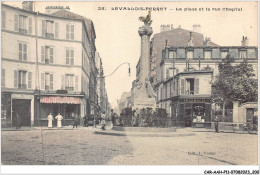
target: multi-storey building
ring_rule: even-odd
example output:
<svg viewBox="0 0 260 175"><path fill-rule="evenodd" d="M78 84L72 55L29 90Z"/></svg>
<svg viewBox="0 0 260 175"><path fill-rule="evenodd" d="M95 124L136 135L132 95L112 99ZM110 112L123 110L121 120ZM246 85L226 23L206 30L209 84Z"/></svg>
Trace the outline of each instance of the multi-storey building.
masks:
<svg viewBox="0 0 260 175"><path fill-rule="evenodd" d="M104 71L103 67L102 60L98 52L96 52L96 66L98 70L97 83L97 88L98 104L100 108L99 110L101 113L99 115L103 112L106 112L104 113L109 114L109 111L107 110L108 106L108 100L106 91L105 86L105 78Z"/></svg>
<svg viewBox="0 0 260 175"><path fill-rule="evenodd" d="M212 90L211 85L218 74L218 64L222 59L226 59L228 54L236 60L233 64L240 64L244 59L247 59L249 64L252 64L256 75L258 74L257 47L249 46L249 41L247 37L242 38L241 46L220 46L211 41L211 39L203 36L200 32L200 25L193 25L193 31L182 29L181 27L175 28L169 25L161 25L161 33L154 34L150 44L150 75L156 95L157 106L166 109L172 119L176 119L178 125L187 125L187 120L191 120L196 119L196 116L201 116L204 122L211 122L212 105L211 94ZM136 80L139 80L139 73L140 65L138 61L136 68ZM132 85L132 89L134 89L136 85Z"/></svg>
<svg viewBox="0 0 260 175"><path fill-rule="evenodd" d="M71 124L73 115L78 115L82 117L86 114L98 108L97 100L96 85L97 69L95 65L95 38L96 38L94 26L91 20L71 12L68 7L46 7L46 13L33 12L32 6L32 2L23 2L23 9L18 8L2 4L2 39L1 57L2 63L2 76L1 80L2 90L2 118L6 118L7 124L10 126L15 124L14 116L17 112L22 118L22 123L24 126L45 125L47 114L52 113L55 117L59 112L64 118L63 124L67 125Z"/></svg>
<svg viewBox="0 0 260 175"><path fill-rule="evenodd" d="M206 122L211 122L211 85L218 73L218 64L221 60L226 59L228 54L235 59L233 65L241 63L243 59L247 59L249 64L252 64L257 77L257 47L253 47L247 46L248 42L247 38L243 37L242 44L241 46L219 47L221 46L190 46L182 47L166 46L162 53L162 60L160 64L161 76L161 81L155 85L155 87L157 94L157 106L167 109L168 113L170 113L173 118L176 118L179 124L183 124L188 117L190 121L192 119L199 115L203 116L203 120Z"/></svg>

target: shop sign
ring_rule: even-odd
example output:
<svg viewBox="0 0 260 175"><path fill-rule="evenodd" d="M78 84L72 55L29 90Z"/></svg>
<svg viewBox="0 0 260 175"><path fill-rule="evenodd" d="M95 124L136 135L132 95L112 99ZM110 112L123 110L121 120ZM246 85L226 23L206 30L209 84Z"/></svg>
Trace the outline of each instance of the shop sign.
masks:
<svg viewBox="0 0 260 175"><path fill-rule="evenodd" d="M180 102L186 102L199 103L204 103L208 102L209 104L210 100L211 99L180 99Z"/></svg>
<svg viewBox="0 0 260 175"><path fill-rule="evenodd" d="M40 103L59 103L74 104L81 104L81 98L71 97L41 97L40 99Z"/></svg>
<svg viewBox="0 0 260 175"><path fill-rule="evenodd" d="M61 89L62 90L57 90L56 93L59 94L67 94L67 90L63 90Z"/></svg>

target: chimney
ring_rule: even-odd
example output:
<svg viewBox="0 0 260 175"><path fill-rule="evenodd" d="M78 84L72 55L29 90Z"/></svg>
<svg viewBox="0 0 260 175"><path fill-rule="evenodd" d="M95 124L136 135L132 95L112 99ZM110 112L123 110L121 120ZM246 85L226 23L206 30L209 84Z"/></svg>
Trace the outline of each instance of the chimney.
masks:
<svg viewBox="0 0 260 175"><path fill-rule="evenodd" d="M241 44L243 47L247 47L249 45L249 41L247 37L243 36L242 39Z"/></svg>
<svg viewBox="0 0 260 175"><path fill-rule="evenodd" d="M22 8L25 10L29 11L33 11L33 1L23 1L22 4Z"/></svg>
<svg viewBox="0 0 260 175"><path fill-rule="evenodd" d="M200 33L201 33L201 28L200 24L194 24L193 27L193 32Z"/></svg>
<svg viewBox="0 0 260 175"><path fill-rule="evenodd" d="M45 13L50 14L54 13L61 10L65 10L70 11L70 7L68 6L65 7L61 6L47 6L45 9Z"/></svg>
<svg viewBox="0 0 260 175"><path fill-rule="evenodd" d="M211 38L210 37L206 37L204 42L204 46L209 46L211 41Z"/></svg>
<svg viewBox="0 0 260 175"><path fill-rule="evenodd" d="M166 25L164 24L160 26L160 32L163 32L171 30L170 29L170 25L168 24Z"/></svg>
<svg viewBox="0 0 260 175"><path fill-rule="evenodd" d="M188 46L194 46L193 39L192 32L190 32L190 39L188 43Z"/></svg>

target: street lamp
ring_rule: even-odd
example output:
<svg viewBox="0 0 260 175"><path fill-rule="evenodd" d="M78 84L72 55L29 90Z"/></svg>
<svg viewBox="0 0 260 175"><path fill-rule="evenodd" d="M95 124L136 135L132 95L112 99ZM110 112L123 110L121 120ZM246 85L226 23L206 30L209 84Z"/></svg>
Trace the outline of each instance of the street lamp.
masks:
<svg viewBox="0 0 260 175"><path fill-rule="evenodd" d="M130 77L131 75L130 63L129 62L125 62L121 64L110 74L105 76L97 77L98 78L105 78L110 76L114 74L119 68L120 67L125 64L128 64L128 72Z"/></svg>
<svg viewBox="0 0 260 175"><path fill-rule="evenodd" d="M104 79L105 78L113 75L122 65L127 64L128 64L128 70L129 76L131 76L131 72L130 63L129 62L125 62L123 63L118 66L117 67L111 74L105 76L95 77L99 79L101 78ZM96 117L94 114L94 127L96 127ZM102 71L103 73L103 70Z"/></svg>

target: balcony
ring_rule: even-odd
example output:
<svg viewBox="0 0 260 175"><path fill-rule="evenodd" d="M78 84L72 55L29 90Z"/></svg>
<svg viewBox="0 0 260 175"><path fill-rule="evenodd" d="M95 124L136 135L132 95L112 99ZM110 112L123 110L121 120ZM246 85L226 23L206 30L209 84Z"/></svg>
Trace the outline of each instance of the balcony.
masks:
<svg viewBox="0 0 260 175"><path fill-rule="evenodd" d="M185 92L185 95L194 95L194 91L189 91L189 90Z"/></svg>
<svg viewBox="0 0 260 175"><path fill-rule="evenodd" d="M52 33L46 33L46 37L49 38L54 38L54 34Z"/></svg>
<svg viewBox="0 0 260 175"><path fill-rule="evenodd" d="M49 64L49 59L45 59L45 64Z"/></svg>
<svg viewBox="0 0 260 175"><path fill-rule="evenodd" d="M74 87L65 87L65 90L70 91L74 91Z"/></svg>
<svg viewBox="0 0 260 175"><path fill-rule="evenodd" d="M23 34L27 34L27 30L25 29L19 29L19 33Z"/></svg>
<svg viewBox="0 0 260 175"><path fill-rule="evenodd" d="M18 88L21 89L27 89L27 85L25 84L18 84Z"/></svg>

